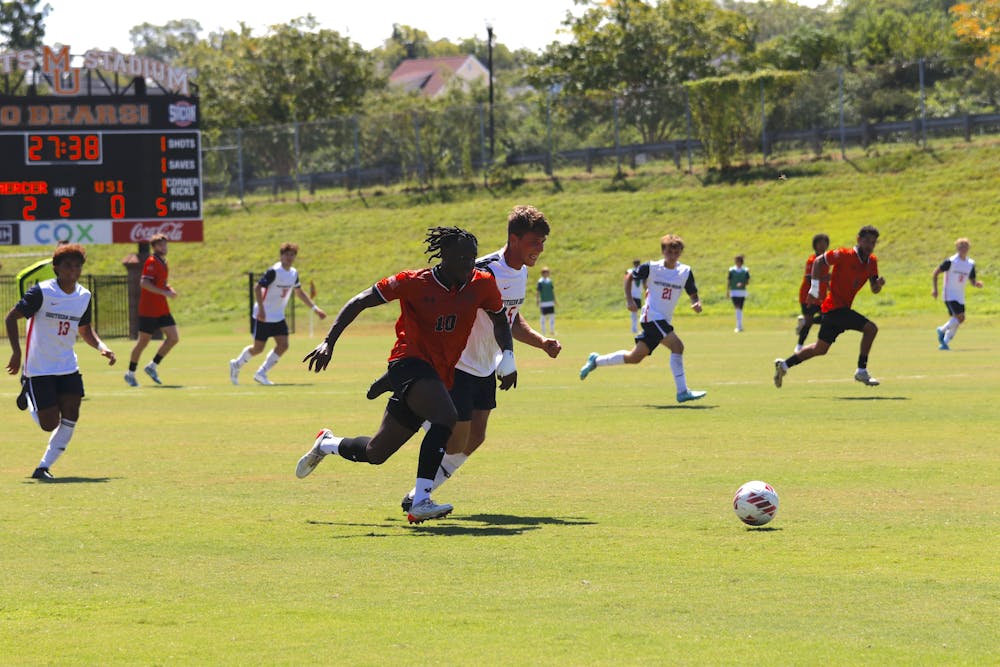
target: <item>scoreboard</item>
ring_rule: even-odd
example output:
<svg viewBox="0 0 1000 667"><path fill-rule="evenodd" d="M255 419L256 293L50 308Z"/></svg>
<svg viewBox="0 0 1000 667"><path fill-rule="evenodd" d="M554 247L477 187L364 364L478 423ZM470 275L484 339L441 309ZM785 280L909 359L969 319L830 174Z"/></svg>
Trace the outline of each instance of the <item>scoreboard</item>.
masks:
<svg viewBox="0 0 1000 667"><path fill-rule="evenodd" d="M196 102L171 96L151 96L142 98L0 98L0 245L50 244L63 240L86 243L143 242L156 233L165 233L173 241L201 241L202 209L201 145Z"/></svg>

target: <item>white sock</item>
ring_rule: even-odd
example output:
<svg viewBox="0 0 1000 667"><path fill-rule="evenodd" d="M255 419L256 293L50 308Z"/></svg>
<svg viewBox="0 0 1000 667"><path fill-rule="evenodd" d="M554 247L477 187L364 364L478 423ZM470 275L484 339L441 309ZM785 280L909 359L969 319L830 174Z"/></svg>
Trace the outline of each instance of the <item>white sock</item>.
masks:
<svg viewBox="0 0 1000 667"><path fill-rule="evenodd" d="M742 309L736 309L735 314L736 312L736 320L737 328L742 329L743 313Z"/></svg>
<svg viewBox="0 0 1000 667"><path fill-rule="evenodd" d="M280 356L276 354L274 350L271 350L268 354L264 362L258 370L258 372L262 373L266 373L280 360Z"/></svg>
<svg viewBox="0 0 1000 667"><path fill-rule="evenodd" d="M39 467L50 468L62 454L65 450L73 434L76 422L68 420L64 418L50 436L47 449L41 460Z"/></svg>
<svg viewBox="0 0 1000 667"><path fill-rule="evenodd" d="M469 457L463 453L445 454L434 480L434 489L438 488L454 474L457 470Z"/></svg>
<svg viewBox="0 0 1000 667"><path fill-rule="evenodd" d="M156 370L158 366L158 365L155 361L151 361L147 364L146 368L151 368L149 369Z"/></svg>
<svg viewBox="0 0 1000 667"><path fill-rule="evenodd" d="M434 485L434 481L429 479L421 478L417 478L414 489L413 500L413 505L416 505L429 497Z"/></svg>
<svg viewBox="0 0 1000 667"><path fill-rule="evenodd" d="M251 354L252 346L246 346L243 350L239 356L236 360L236 364L237 368L242 368L245 364L249 362L253 355Z"/></svg>
<svg viewBox="0 0 1000 667"><path fill-rule="evenodd" d="M957 334L958 326L957 319L954 326L950 327L945 330L944 339L945 343L950 342L955 336Z"/></svg>
<svg viewBox="0 0 1000 667"><path fill-rule="evenodd" d="M631 317L632 329L633 333L637 333L638 329L638 318L639 314L638 311L630 311Z"/></svg>
<svg viewBox="0 0 1000 667"><path fill-rule="evenodd" d="M677 393L682 393L688 390L683 363L683 358L682 354L671 353L670 358L670 367L673 373L676 387Z"/></svg>
<svg viewBox="0 0 1000 667"><path fill-rule="evenodd" d="M625 361L626 350L620 350L615 352L603 355L599 355L595 361L597 366L606 366L623 365Z"/></svg>
<svg viewBox="0 0 1000 667"><path fill-rule="evenodd" d="M325 454L339 454L339 446L344 438L331 435L325 438L320 445L320 450Z"/></svg>
<svg viewBox="0 0 1000 667"><path fill-rule="evenodd" d="M550 328L550 334L554 334L555 320L555 316L553 315L551 316L550 317L550 322L549 326Z"/></svg>

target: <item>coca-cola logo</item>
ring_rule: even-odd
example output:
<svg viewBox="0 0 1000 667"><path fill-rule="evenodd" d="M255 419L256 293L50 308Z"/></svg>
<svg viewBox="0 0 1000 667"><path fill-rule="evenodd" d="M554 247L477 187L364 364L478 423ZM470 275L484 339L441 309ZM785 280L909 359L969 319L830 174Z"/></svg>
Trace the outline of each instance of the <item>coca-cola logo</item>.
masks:
<svg viewBox="0 0 1000 667"><path fill-rule="evenodd" d="M181 241L183 236L183 223L171 222L165 222L155 226L145 226L140 223L135 224L131 229L129 236L129 240L133 242L147 242L155 235L162 234L166 237L168 241Z"/></svg>
<svg viewBox="0 0 1000 667"><path fill-rule="evenodd" d="M169 241L180 242L203 242L203 221L199 219L195 220L187 219L183 220L171 219L164 220L114 221L112 233L114 243L147 243L155 234L163 234Z"/></svg>

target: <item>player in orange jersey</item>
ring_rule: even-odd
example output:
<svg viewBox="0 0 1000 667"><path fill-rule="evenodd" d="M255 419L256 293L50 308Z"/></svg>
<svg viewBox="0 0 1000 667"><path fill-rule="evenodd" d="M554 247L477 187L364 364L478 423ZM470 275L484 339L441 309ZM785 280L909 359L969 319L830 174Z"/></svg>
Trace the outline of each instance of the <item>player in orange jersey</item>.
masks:
<svg viewBox="0 0 1000 667"><path fill-rule="evenodd" d="M153 359L143 370L156 384L162 384L158 374L158 365L179 340L178 329L170 311L167 299L177 298L177 293L168 283L168 268L166 258L168 247L167 237L162 234L156 234L149 240L153 254L147 258L143 268L140 284L141 288L138 307L139 331L137 341L131 352L129 367L124 377L127 384L134 387L138 385L135 374L141 355L151 340L156 330L162 331L164 338Z"/></svg>
<svg viewBox="0 0 1000 667"><path fill-rule="evenodd" d="M821 233L815 235L812 240L813 253L807 258L803 278L799 292L799 298L801 313L798 318L796 327L797 341L794 352L798 353L802 348L813 324L818 324L821 319L821 303L825 298L828 290L829 274L829 265L824 265L825 270L820 277L820 290L817 298L813 298L809 294L812 278L812 268L816 258L823 255L829 247L830 240L828 235Z"/></svg>
<svg viewBox="0 0 1000 667"><path fill-rule="evenodd" d="M393 391L377 433L373 437L361 436L349 438L335 436L329 429L321 429L309 451L297 462L296 477L303 478L310 474L327 454L337 454L344 459L377 465L386 461L419 430L424 420L431 422L420 447L413 501L407 516L411 524L442 517L453 511L451 505L434 503L429 494L457 419L457 411L449 393L454 381L455 367L465 347L480 308L492 318L494 337L503 355L497 370L501 391L516 386L517 375L514 362L512 334L496 279L488 272L474 267L479 245L475 236L459 228L431 228L427 237L427 253L442 260L433 268L405 271L383 279L346 302L324 341L305 357L311 371L320 372L329 365L336 342L350 323L364 310L399 299L401 312L395 328L397 339L388 359L388 379Z"/></svg>
<svg viewBox="0 0 1000 667"><path fill-rule="evenodd" d="M877 259L873 252L880 233L875 227L866 224L858 233L856 246L826 252L817 257L813 264L809 295L815 298L819 297L821 276L825 267L829 266L831 271L829 290L821 306L823 314L817 341L785 360L775 359L774 385L780 388L784 376L790 368L816 356L824 355L840 334L850 329L862 332L857 368L854 379L868 386L877 386L880 382L868 374L867 365L870 350L878 331L876 324L851 308L854 298L863 285L868 282L873 293L878 294L886 282L878 273Z"/></svg>

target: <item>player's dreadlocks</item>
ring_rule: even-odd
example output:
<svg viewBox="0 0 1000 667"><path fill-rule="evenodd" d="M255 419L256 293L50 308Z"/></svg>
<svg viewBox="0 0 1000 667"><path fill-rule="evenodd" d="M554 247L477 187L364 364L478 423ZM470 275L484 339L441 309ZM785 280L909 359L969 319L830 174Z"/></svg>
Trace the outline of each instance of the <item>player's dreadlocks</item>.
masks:
<svg viewBox="0 0 1000 667"><path fill-rule="evenodd" d="M456 242L463 239L471 239L478 247L478 240L473 234L457 227L436 227L428 229L428 234L425 240L427 244L427 248L425 252L430 255L427 262L435 258L441 258L441 251L451 246Z"/></svg>

